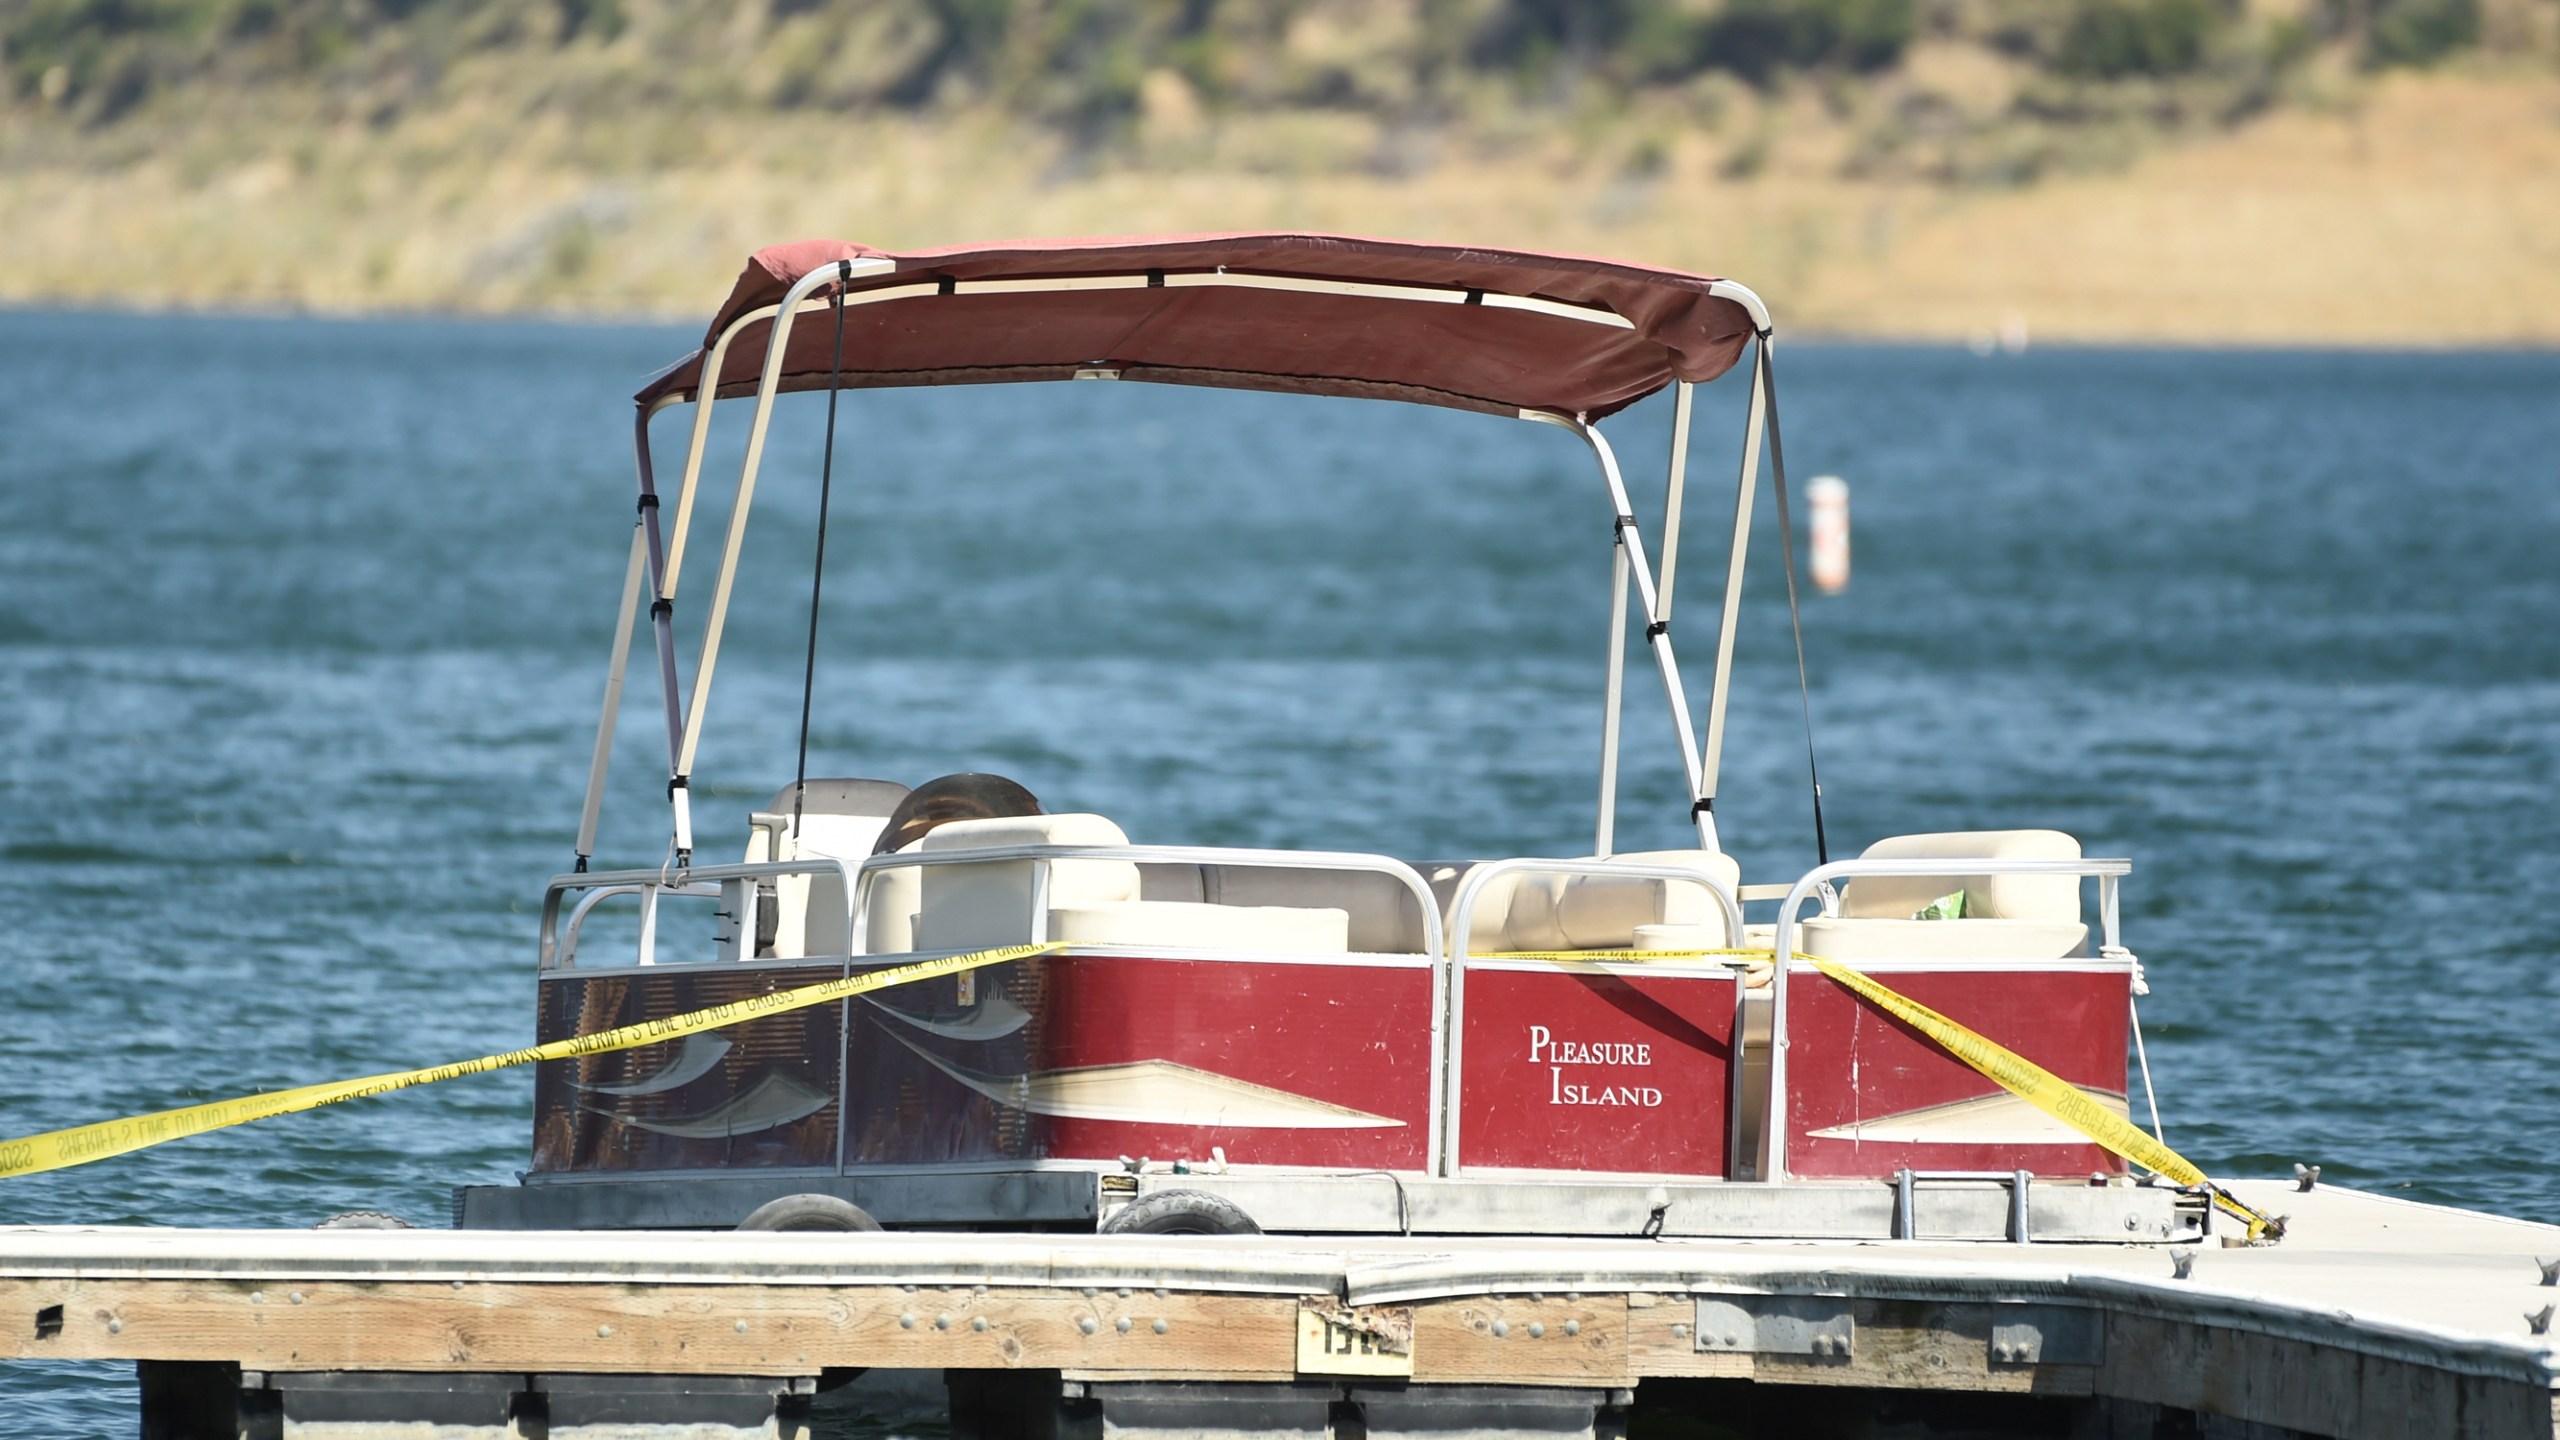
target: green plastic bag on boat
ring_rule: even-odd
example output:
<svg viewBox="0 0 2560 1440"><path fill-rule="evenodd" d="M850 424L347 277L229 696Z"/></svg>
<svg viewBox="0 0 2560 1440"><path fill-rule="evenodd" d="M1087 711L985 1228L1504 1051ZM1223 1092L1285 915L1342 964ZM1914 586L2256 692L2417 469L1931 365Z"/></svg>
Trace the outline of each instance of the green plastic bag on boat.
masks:
<svg viewBox="0 0 2560 1440"><path fill-rule="evenodd" d="M1966 890L1959 889L1935 900L1912 916L1916 920L1944 920L1965 918Z"/></svg>

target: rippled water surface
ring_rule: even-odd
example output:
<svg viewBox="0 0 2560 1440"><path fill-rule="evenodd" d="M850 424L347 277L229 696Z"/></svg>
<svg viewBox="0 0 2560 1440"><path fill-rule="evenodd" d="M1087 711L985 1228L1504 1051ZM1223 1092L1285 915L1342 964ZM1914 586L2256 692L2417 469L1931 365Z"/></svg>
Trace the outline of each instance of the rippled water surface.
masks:
<svg viewBox="0 0 2560 1440"><path fill-rule="evenodd" d="M2156 987L2144 1011L2171 1141L2212 1171L2263 1175L2312 1159L2336 1180L2560 1221L2549 1134L2560 1105L2560 819L2560 356L2046 352L1991 361L1936 351L1798 346L1783 357L1790 462L1852 482L1858 570L1847 594L1810 600L1805 624L1834 851L1905 831L2047 824L2135 862L2125 926ZM628 392L692 338L678 329L17 315L0 322L0 1101L9 1134L524 1045L532 1033L533 909L569 857L631 515ZM1571 437L1511 421L1366 403L1088 384L847 397L811 771L905 779L979 768L1019 777L1055 808L1110 813L1138 840L1369 849L1415 857L1587 851L1606 617L1608 505ZM0 1221L296 1226L357 1206L444 1224L452 1185L506 1181L527 1154L530 1080L516 1071L265 1123L0 1186ZM784 404L696 783L706 854L742 845L743 814L791 776L822 404ZM1749 883L1790 879L1812 860L1800 722L1772 546L1762 546L1746 607L1723 813ZM1705 406L1679 615L1692 677L1704 689L1740 393L1730 381ZM20 1433L132 1434L131 1378L116 1367L0 1367L0 1405ZM645 667L631 689L600 862L653 863L664 853L663 734ZM1680 844L1685 806L1657 692L1634 671L1621 846ZM1668 417L1658 401L1615 423L1631 471L1658 468ZM711 511L684 580L685 623L702 613L723 508Z"/></svg>

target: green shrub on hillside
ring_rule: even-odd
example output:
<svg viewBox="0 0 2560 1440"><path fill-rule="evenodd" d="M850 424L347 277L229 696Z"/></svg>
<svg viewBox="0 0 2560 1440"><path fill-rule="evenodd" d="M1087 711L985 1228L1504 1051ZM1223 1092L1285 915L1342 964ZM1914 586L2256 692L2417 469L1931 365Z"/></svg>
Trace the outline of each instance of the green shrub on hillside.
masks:
<svg viewBox="0 0 2560 1440"><path fill-rule="evenodd" d="M2368 63L2378 66L2431 64L2454 51L2478 43L2481 18L2478 0L2386 0L2375 7L2370 19L2366 51Z"/></svg>
<svg viewBox="0 0 2560 1440"><path fill-rule="evenodd" d="M2064 31L2056 61L2063 73L2106 79L2135 75L2175 75L2194 69L2204 58L2210 40L2233 17L2215 0L2083 0L2075 8Z"/></svg>
<svg viewBox="0 0 2560 1440"><path fill-rule="evenodd" d="M1759 82L1782 70L1833 66L1865 72L1887 68L1900 61L1915 32L1916 15L1913 0L1732 0L1704 26L1700 54L1705 65L1728 70Z"/></svg>

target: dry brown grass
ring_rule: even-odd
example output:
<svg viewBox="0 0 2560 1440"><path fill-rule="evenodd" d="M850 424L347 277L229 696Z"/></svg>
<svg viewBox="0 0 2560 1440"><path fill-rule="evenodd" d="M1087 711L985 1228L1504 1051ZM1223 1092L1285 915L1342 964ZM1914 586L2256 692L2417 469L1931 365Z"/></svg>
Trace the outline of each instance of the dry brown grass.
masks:
<svg viewBox="0 0 2560 1440"><path fill-rule="evenodd" d="M2443 345L2560 343L2560 80L2543 73L2397 75L2097 172L2007 189L1853 177L1858 127L1803 96L1762 114L1750 100L1712 134L1643 115L1585 134L1526 129L1512 140L1383 134L1368 117L1301 113L1221 126L1164 98L1135 148L1100 166L1053 138L999 121L650 119L583 125L556 111L532 119L469 104L334 131L222 116L160 132L115 163L23 133L0 142L0 300L23 304L705 314L748 250L775 240L830 233L895 245L1011 235L1266 227L1339 229L1585 250L1733 274L1760 289L1794 331L1959 339L2019 317L2040 339Z"/></svg>

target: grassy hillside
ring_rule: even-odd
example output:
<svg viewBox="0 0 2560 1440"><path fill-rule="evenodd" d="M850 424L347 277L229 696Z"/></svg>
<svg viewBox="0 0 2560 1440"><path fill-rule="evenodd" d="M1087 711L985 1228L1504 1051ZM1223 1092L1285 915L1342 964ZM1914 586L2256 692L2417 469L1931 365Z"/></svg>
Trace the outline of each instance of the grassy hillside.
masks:
<svg viewBox="0 0 2560 1440"><path fill-rule="evenodd" d="M0 0L0 299L144 304L702 312L755 244L822 232L904 244L1010 234L1292 225L1566 246L1738 274L1802 328L1951 337L2022 322L2043 336L2560 343L2560 0L950 0L776 0L739 7L669 0ZM2409 290L2423 276L2422 303L2349 299Z"/></svg>

